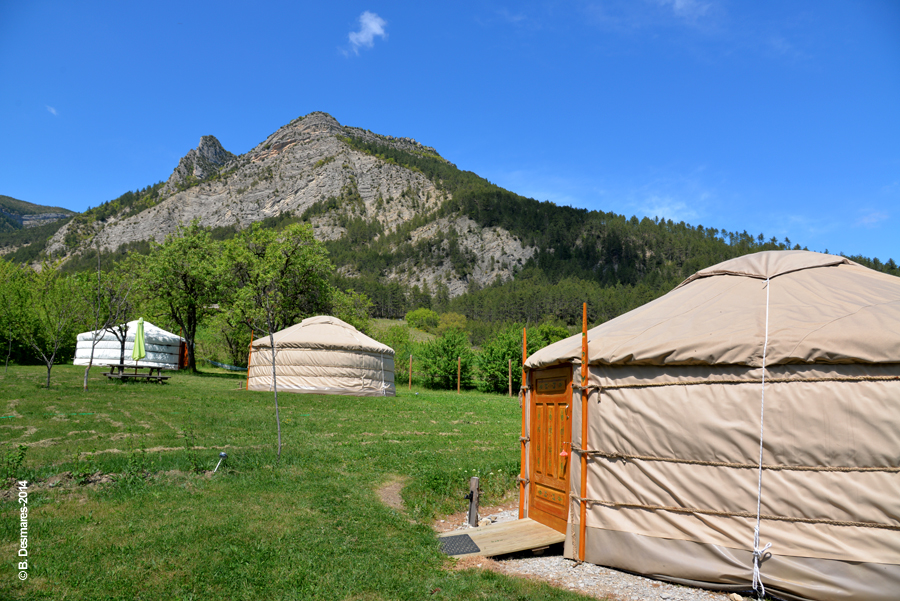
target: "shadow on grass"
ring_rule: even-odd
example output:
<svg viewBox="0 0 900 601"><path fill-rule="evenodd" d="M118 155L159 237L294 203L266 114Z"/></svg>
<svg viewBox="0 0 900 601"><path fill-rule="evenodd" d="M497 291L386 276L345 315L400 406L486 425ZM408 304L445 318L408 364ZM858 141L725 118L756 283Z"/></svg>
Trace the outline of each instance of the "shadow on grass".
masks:
<svg viewBox="0 0 900 601"><path fill-rule="evenodd" d="M199 371L193 373L185 369L182 373L196 377L209 378L215 378L224 379L245 381L247 377L247 373L236 372L232 373L224 372L213 372Z"/></svg>

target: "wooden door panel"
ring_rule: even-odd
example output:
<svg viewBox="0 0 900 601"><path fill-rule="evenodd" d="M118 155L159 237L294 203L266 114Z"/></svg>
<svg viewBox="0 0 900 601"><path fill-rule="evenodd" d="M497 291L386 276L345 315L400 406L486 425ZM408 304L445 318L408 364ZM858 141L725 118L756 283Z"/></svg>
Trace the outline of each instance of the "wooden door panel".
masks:
<svg viewBox="0 0 900 601"><path fill-rule="evenodd" d="M571 417L569 409L571 402L571 366L533 372L533 386L530 405L531 427L530 439L532 448L530 473L529 518L564 532L568 515L569 471L571 432Z"/></svg>

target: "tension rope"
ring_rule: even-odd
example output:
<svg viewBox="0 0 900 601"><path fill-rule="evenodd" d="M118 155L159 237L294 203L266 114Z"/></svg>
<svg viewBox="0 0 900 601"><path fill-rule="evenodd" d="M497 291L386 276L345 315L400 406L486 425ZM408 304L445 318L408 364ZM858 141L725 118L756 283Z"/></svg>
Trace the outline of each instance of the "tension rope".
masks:
<svg viewBox="0 0 900 601"><path fill-rule="evenodd" d="M753 590L757 592L760 600L765 597L765 588L762 582L760 571L760 565L772 543L768 543L760 549L761 496L763 461L764 415L766 360L768 338L769 316L770 279L766 278L766 300L765 331L762 364L760 423L759 450L756 522L754 529L752 586Z"/></svg>

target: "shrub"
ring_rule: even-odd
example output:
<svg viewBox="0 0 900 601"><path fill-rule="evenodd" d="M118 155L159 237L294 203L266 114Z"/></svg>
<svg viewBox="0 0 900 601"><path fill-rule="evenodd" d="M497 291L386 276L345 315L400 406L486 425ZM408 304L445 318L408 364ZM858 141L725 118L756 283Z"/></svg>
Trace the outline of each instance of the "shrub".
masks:
<svg viewBox="0 0 900 601"><path fill-rule="evenodd" d="M437 328L437 334L441 334L449 330L454 329L465 331L467 323L467 318L463 315L457 313L449 312L441 315Z"/></svg>
<svg viewBox="0 0 900 601"><path fill-rule="evenodd" d="M410 327L422 330L428 332L432 332L439 326L439 317L436 312L425 308L419 308L407 313L405 318Z"/></svg>
<svg viewBox="0 0 900 601"><path fill-rule="evenodd" d="M457 378L458 358L460 362L462 386L470 387L472 379L473 358L465 332L452 328L433 340L419 345L415 356L420 357L427 385L434 388L452 389L456 383Z"/></svg>
<svg viewBox="0 0 900 601"><path fill-rule="evenodd" d="M509 363L511 359L514 367L513 381L514 389L518 387L521 377L522 349L522 334L523 326L519 324L509 324L482 345L482 349L475 360L479 374L478 389L484 392L504 392L508 390L509 379ZM565 328L547 323L528 330L528 352L529 356L544 347L569 336L568 332Z"/></svg>

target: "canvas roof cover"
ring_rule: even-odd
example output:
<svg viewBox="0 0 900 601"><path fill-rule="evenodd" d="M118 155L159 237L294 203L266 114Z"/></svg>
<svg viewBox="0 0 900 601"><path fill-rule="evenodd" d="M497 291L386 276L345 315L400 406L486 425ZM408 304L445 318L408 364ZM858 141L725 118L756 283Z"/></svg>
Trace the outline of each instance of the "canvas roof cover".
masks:
<svg viewBox="0 0 900 601"><path fill-rule="evenodd" d="M132 359L132 352L137 325L137 320L126 323L128 325L125 348L125 365L142 367L157 367L172 369L178 369L180 345L183 339L177 335L166 331L144 320L144 333L146 357L136 362ZM94 348L93 365L103 365L119 363L121 356L121 343L112 332L106 330ZM74 365L89 365L93 337L96 331L91 331L78 334Z"/></svg>
<svg viewBox="0 0 900 601"><path fill-rule="evenodd" d="M276 350L277 389L298 392L363 396L391 396L395 395L394 374L394 350L360 332L342 320L329 316L315 316L273 334ZM273 389L271 344L268 335L253 341L248 380L249 390L269 390Z"/></svg>
<svg viewBox="0 0 900 601"><path fill-rule="evenodd" d="M765 341L766 293L770 314L766 365L801 363L894 363L900 361L900 278L871 270L843 257L805 251L770 251L743 256L697 272L669 293L656 300L589 330L589 365L728 365L761 366ZM529 358L525 366L532 369L580 359L581 336L574 336L546 347Z"/></svg>
<svg viewBox="0 0 900 601"><path fill-rule="evenodd" d="M371 338L360 332L351 325L335 317L327 316L318 316L305 319L299 323L275 333L273 336L276 346L281 348L328 349L383 353L394 355L394 350L390 347ZM267 335L253 341L253 349L270 348L270 340Z"/></svg>

